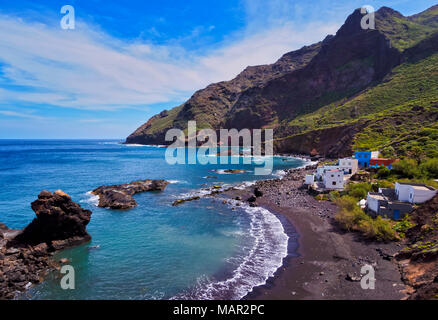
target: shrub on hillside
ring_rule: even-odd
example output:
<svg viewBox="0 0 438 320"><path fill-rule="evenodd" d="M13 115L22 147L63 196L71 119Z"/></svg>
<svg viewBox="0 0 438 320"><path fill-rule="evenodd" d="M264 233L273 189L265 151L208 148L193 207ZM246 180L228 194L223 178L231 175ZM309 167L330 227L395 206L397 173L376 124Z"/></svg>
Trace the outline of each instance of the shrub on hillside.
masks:
<svg viewBox="0 0 438 320"><path fill-rule="evenodd" d="M399 176L411 179L421 177L421 172L419 167L417 161L413 159L406 158L401 160L394 163L393 165L393 169L394 173L398 174Z"/></svg>
<svg viewBox="0 0 438 320"><path fill-rule="evenodd" d="M372 187L370 183L364 182L360 183L352 183L347 186L346 190L346 194L351 197L353 197L356 199L365 199L367 196L368 192L372 191Z"/></svg>
<svg viewBox="0 0 438 320"><path fill-rule="evenodd" d="M367 238L379 241L392 241L397 239L396 233L388 220L384 219L379 216L375 219L373 219L364 212L357 204L357 199L350 196L344 196L335 201L340 208L339 212L336 214L335 219L344 230L351 231L359 231Z"/></svg>
<svg viewBox="0 0 438 320"><path fill-rule="evenodd" d="M380 167L377 171L377 178L380 179L384 179L390 176L391 174L391 170L385 167Z"/></svg>
<svg viewBox="0 0 438 320"><path fill-rule="evenodd" d="M420 170L423 176L428 178L431 179L437 179L438 177L438 159L436 158L432 158L434 159L429 159L424 162L420 165Z"/></svg>
<svg viewBox="0 0 438 320"><path fill-rule="evenodd" d="M375 239L379 241L392 241L397 239L396 232L391 226L388 220L384 219L378 215L375 219L368 219L359 221L358 229L364 236L370 239Z"/></svg>
<svg viewBox="0 0 438 320"><path fill-rule="evenodd" d="M378 192L379 188L394 188L394 184L392 182L385 180L379 180L378 182L373 184L372 187L372 189L374 192Z"/></svg>

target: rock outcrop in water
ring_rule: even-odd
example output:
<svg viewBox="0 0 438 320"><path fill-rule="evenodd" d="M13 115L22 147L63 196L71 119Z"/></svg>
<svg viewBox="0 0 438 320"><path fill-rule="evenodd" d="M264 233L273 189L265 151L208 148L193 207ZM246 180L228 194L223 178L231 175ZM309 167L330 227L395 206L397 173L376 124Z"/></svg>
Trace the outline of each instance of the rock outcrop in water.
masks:
<svg viewBox="0 0 438 320"><path fill-rule="evenodd" d="M127 184L117 185L103 186L99 187L92 191L93 194L99 196L99 201L98 205L99 207L115 209L130 209L136 207L137 203L132 196L138 193L150 191L163 191L170 182L163 180L139 180Z"/></svg>
<svg viewBox="0 0 438 320"><path fill-rule="evenodd" d="M69 195L59 190L53 193L46 191L42 191L36 201L32 202L31 206L37 217L13 240L30 245L35 245L41 243L45 243L57 250L77 245L91 240L91 236L86 232L86 226L89 222L91 217L91 211L83 209L80 205L72 201Z"/></svg>
<svg viewBox="0 0 438 320"><path fill-rule="evenodd" d="M83 209L76 203L71 200L70 196L60 190L53 193L44 190L31 205L37 217L26 227L22 230L9 229L6 225L0 223L0 299L12 299L19 293L40 282L46 273L58 266L57 262L51 258L56 251L81 244L90 241L91 237L86 230L86 226L89 222L91 217L91 211Z"/></svg>

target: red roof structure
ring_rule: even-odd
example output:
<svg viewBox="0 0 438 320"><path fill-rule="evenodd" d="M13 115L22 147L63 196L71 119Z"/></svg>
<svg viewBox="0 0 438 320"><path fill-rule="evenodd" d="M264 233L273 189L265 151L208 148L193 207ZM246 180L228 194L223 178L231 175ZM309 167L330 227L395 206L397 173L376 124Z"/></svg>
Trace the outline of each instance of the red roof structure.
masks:
<svg viewBox="0 0 438 320"><path fill-rule="evenodd" d="M378 158L373 158L371 159L370 160L370 166L383 166L387 167L392 165L391 164L395 162L398 159L394 159Z"/></svg>

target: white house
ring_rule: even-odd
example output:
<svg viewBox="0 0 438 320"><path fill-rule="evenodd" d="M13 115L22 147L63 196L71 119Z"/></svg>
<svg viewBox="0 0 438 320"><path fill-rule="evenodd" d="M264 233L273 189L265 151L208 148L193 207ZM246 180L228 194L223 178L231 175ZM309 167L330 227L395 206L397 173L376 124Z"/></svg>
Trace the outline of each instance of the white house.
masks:
<svg viewBox="0 0 438 320"><path fill-rule="evenodd" d="M317 168L316 175L317 180L319 180L323 179L324 176L326 171L331 170L337 170L340 168L336 165L325 165L321 167L319 167Z"/></svg>
<svg viewBox="0 0 438 320"><path fill-rule="evenodd" d="M384 197L381 193L375 193L369 192L367 196L367 205L369 209L376 213L378 213L379 209L379 201L381 201L385 200Z"/></svg>
<svg viewBox="0 0 438 320"><path fill-rule="evenodd" d="M431 199L435 196L437 192L438 191L433 188L428 186L412 186L410 191L409 198L411 203L423 203Z"/></svg>
<svg viewBox="0 0 438 320"><path fill-rule="evenodd" d="M345 174L355 174L358 170L358 159L349 158L345 158L343 159L339 159L339 161L338 165L339 169L344 171Z"/></svg>
<svg viewBox="0 0 438 320"><path fill-rule="evenodd" d="M325 165L317 168L316 175L316 179L319 180L323 179L324 176L326 171L333 170L340 170L344 172L344 174L355 174L358 170L359 164L358 166L358 161L357 159L349 158L345 158L343 159L339 159L336 165Z"/></svg>
<svg viewBox="0 0 438 320"><path fill-rule="evenodd" d="M326 189L334 189L336 190L343 189L345 184L344 177L344 173L342 170L336 169L331 169L324 172L323 181Z"/></svg>
<svg viewBox="0 0 438 320"><path fill-rule="evenodd" d="M396 195L399 201L414 203L423 203L431 199L437 194L437 190L432 187L423 184L407 183L402 183L396 182L395 189Z"/></svg>
<svg viewBox="0 0 438 320"><path fill-rule="evenodd" d="M305 177L305 184L308 185L313 185L315 181L315 175L313 174L307 174Z"/></svg>

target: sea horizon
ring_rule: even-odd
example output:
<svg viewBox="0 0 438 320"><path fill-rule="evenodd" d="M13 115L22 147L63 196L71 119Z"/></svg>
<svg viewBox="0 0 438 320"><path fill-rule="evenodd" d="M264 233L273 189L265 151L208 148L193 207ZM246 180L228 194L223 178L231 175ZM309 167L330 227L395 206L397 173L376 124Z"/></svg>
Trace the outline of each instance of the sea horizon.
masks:
<svg viewBox="0 0 438 320"><path fill-rule="evenodd" d="M60 252L56 258L67 258L78 271L77 290L69 291L61 290L55 277L49 275L45 281L26 292L22 299L148 299L180 297L213 299L224 298L233 299L242 298L256 286L264 284L282 264L282 259L289 255L287 244L289 237L285 232L279 219L273 214L262 208L252 208L247 205L236 207L232 199L216 199L207 195L205 189L218 184L223 188L234 186L238 188L246 187L261 179L281 177L283 170L301 166L306 163L302 160L291 158L285 162L276 157L273 175L258 177L254 175L252 165L205 166L201 165L169 165L164 161L164 148L105 143L114 139L36 139L32 140L24 139L25 145L15 145L0 138L0 154L5 155L0 163L0 180L3 184L9 180L8 192L0 191L0 209L3 223L13 228L22 228L34 218L29 206L41 190L53 191L60 189L67 193L83 207L93 212L88 229L92 239L91 243ZM142 179L164 179L172 182L164 192L135 195L139 207L121 212L96 207L97 198L88 192L101 185L125 183ZM202 199L175 207L170 206L175 199L187 197L200 194ZM223 174L226 168L245 168L244 174ZM122 292L105 288L124 286L129 282L134 288ZM117 238L108 233L108 224L121 229ZM229 288L221 287L220 283L236 278L237 283ZM116 274L104 268L108 263L116 268L121 268ZM249 267L248 254L253 262L259 260L255 265ZM32 180L25 182L29 172L32 172ZM144 266L143 259L148 259L150 267ZM217 179L206 179L207 175L216 175ZM172 266L177 260L179 266L176 271ZM238 285L241 277L245 278L245 284ZM159 273L164 282L155 281ZM202 239L204 245L200 247L196 244ZM216 255L208 254L214 248ZM269 252L270 258L261 258ZM180 274L181 268L190 268ZM95 284L89 288L89 280ZM169 288L169 283L177 283ZM181 253L175 256L175 250ZM170 253L174 258L167 257Z"/></svg>

